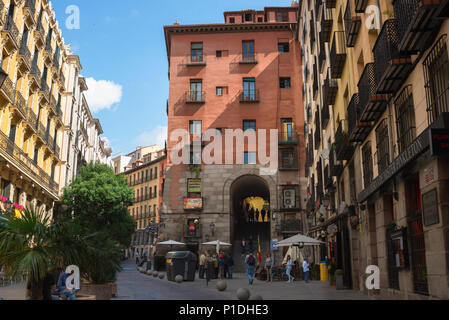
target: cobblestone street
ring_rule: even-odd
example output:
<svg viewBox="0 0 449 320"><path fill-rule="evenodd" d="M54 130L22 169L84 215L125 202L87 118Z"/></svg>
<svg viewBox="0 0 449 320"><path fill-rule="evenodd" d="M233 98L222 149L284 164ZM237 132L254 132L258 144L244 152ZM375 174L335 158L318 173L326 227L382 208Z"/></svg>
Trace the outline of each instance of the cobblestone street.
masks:
<svg viewBox="0 0 449 320"><path fill-rule="evenodd" d="M227 289L223 292L219 292L216 288L216 280L211 281L207 287L206 280L199 280L198 278L193 282L184 282L181 284L164 280L157 279L150 276L139 273L134 263L125 263L123 266L124 270L118 275L118 296L115 300L151 300L155 299L166 300L237 300L236 294L237 288L248 288L252 294L258 294L265 300L368 300L369 298L362 293L351 290L336 291L335 287L330 287L327 282L312 281L306 285L303 281L297 281L292 284L280 281L269 283L256 280L252 286L248 286L248 280L245 274L235 274L233 280L227 280Z"/></svg>

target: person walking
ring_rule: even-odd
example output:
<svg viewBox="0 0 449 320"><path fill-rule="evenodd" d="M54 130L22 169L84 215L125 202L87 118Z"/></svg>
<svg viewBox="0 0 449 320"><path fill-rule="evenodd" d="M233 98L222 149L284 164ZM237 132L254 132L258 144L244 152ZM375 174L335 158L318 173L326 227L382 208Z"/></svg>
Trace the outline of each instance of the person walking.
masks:
<svg viewBox="0 0 449 320"><path fill-rule="evenodd" d="M137 250L135 255L136 261L137 266L139 263L139 253Z"/></svg>
<svg viewBox="0 0 449 320"><path fill-rule="evenodd" d="M225 260L223 252L220 252L219 256L218 257L218 267L219 269L218 274L218 278L221 280L223 280L225 275Z"/></svg>
<svg viewBox="0 0 449 320"><path fill-rule="evenodd" d="M206 266L206 256L204 252L203 252L200 257L199 268L199 277L200 279L204 279L204 275Z"/></svg>
<svg viewBox="0 0 449 320"><path fill-rule="evenodd" d="M256 265L256 260L253 254L253 252L250 252L249 255L246 256L245 261L247 268L247 275L249 280L249 284L251 285L253 284L254 276Z"/></svg>
<svg viewBox="0 0 449 320"><path fill-rule="evenodd" d="M228 278L231 279L232 279L232 271L233 265L234 263L233 258L231 254L230 253L227 257L226 265L227 265Z"/></svg>
<svg viewBox="0 0 449 320"><path fill-rule="evenodd" d="M274 263L273 259L271 255L271 253L268 253L266 257L265 264L265 269L267 273L267 282L272 282L272 271L273 263Z"/></svg>
<svg viewBox="0 0 449 320"><path fill-rule="evenodd" d="M219 266L218 265L218 259L217 254L214 254L213 256L214 272L213 279L217 279L218 277Z"/></svg>
<svg viewBox="0 0 449 320"><path fill-rule="evenodd" d="M288 283L292 283L293 282L295 278L292 275L291 277L291 273L293 262L293 261L290 255L288 255L287 258L287 265L286 263L287 268L286 273L288 277Z"/></svg>
<svg viewBox="0 0 449 320"><path fill-rule="evenodd" d="M242 258L244 255L245 257L247 244L245 238L243 238L241 242L241 248Z"/></svg>
<svg viewBox="0 0 449 320"><path fill-rule="evenodd" d="M305 283L308 283L309 281L309 264L307 260L307 258L304 258L303 266L303 270L305 275L304 277L305 279Z"/></svg>

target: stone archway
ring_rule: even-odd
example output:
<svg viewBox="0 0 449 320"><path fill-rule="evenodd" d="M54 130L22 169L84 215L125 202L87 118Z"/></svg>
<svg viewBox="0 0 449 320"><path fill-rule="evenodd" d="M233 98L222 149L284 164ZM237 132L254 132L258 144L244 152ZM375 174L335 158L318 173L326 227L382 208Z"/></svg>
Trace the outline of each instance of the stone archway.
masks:
<svg viewBox="0 0 449 320"><path fill-rule="evenodd" d="M227 189L229 193L230 238L233 245L233 254L236 272L240 272L244 271L244 265L242 257L242 252L240 244L244 237L248 243L251 238L253 247L247 250L252 250L256 255L258 250L258 244L260 239L261 253L263 257L270 249L270 245L272 232L271 215L276 205L276 191L275 184L271 177L265 177L250 173L246 173L232 180ZM248 221L248 217L244 213L244 199L249 197L259 197L270 203L270 215L268 221L264 222Z"/></svg>

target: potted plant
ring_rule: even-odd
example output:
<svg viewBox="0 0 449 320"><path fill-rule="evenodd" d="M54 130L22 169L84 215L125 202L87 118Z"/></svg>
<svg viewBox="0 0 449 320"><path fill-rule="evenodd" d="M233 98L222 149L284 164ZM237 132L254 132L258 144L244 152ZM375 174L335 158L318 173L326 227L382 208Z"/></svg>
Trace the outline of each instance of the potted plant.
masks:
<svg viewBox="0 0 449 320"><path fill-rule="evenodd" d="M342 290L344 289L343 280L343 270L339 269L338 268L335 272L336 289L338 290Z"/></svg>

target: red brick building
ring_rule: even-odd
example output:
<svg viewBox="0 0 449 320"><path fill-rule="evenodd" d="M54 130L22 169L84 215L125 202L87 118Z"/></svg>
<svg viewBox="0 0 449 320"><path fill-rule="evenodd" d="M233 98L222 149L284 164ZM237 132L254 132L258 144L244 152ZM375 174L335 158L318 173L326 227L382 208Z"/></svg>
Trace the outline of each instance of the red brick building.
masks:
<svg viewBox="0 0 449 320"><path fill-rule="evenodd" d="M163 220L160 237L186 242L192 251L203 250L201 243L210 240L219 240L232 243L235 255L239 255L241 238L253 238L255 250L259 238L263 252L269 250L271 240L284 238L301 231L301 219L306 189L305 175L304 114L302 100L302 72L300 62L301 50L295 38L298 8L295 3L290 7L268 7L261 11L249 10L224 13L225 23L205 25L172 25L164 27L169 65L170 90L168 108L168 124L167 167L161 215ZM278 141L279 167L273 175L261 175L260 168L264 167L248 144L244 148L244 164L230 164L172 165L171 152L178 141L170 141L170 134L177 129L186 129L193 139L199 139L207 129L217 129L223 136L226 129L239 129L245 130L279 129ZM247 211L243 204L248 197L257 197L265 199L265 210L270 212L261 222L248 222ZM202 147L208 146L203 142Z"/></svg>

